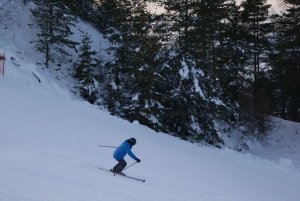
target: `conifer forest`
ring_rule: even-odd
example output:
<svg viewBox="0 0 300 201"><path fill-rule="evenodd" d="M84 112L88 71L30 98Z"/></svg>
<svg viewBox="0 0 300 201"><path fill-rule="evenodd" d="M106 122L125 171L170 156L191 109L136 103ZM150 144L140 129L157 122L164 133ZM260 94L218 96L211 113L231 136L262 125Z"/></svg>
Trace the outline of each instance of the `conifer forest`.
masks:
<svg viewBox="0 0 300 201"><path fill-rule="evenodd" d="M224 143L221 134L234 128L238 128L248 135L252 135L262 138L270 127L268 119L271 115L294 121L300 121L300 0L282 0L286 8L281 13L271 13L266 0L245 0L238 3L233 0L67 0L24 0L24 3L34 2L35 6L32 12L35 21L39 29L39 33L33 42L37 51L41 52L44 58L43 65L47 68L63 69L65 65L72 65L72 75L76 85L75 89L80 96L91 103L104 107L112 114L132 122L136 121L159 132L164 132L191 141L203 140L216 146ZM105 55L91 49L92 40L88 32L83 32L79 43L72 40L72 26L79 18L93 24L110 44ZM72 59L71 51L76 52L78 60Z"/></svg>

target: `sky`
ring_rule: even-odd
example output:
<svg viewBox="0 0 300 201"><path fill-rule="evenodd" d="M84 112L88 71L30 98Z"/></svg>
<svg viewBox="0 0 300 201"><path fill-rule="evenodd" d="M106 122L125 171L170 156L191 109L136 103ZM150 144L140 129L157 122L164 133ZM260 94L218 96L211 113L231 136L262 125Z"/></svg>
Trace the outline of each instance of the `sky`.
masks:
<svg viewBox="0 0 300 201"><path fill-rule="evenodd" d="M284 9L284 7L282 3L281 4L281 0L267 0L267 3L272 5L271 10L269 11L273 12L278 13L283 9ZM243 1L241 0L236 0L238 3Z"/></svg>
<svg viewBox="0 0 300 201"><path fill-rule="evenodd" d="M283 4L282 5L281 0L267 0L267 3L272 5L271 9L269 10L273 13L280 13L281 10L285 8ZM158 13L162 12L160 8L156 8L158 7L156 6L152 3L150 3L148 7L152 12L156 12ZM238 4L239 3L243 1L242 0L236 0Z"/></svg>

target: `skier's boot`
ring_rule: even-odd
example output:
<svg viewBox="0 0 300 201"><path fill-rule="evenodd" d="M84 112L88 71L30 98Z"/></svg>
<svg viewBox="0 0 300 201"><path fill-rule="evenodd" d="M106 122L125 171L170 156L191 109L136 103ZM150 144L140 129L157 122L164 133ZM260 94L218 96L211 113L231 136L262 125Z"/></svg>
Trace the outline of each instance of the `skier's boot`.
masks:
<svg viewBox="0 0 300 201"><path fill-rule="evenodd" d="M123 176L127 176L122 172L118 172L120 173L116 173L122 175Z"/></svg>

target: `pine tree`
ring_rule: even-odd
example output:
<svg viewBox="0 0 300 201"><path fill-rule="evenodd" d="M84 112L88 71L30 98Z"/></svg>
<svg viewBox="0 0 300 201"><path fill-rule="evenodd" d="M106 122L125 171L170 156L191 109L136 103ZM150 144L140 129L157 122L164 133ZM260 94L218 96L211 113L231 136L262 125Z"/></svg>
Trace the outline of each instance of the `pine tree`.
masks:
<svg viewBox="0 0 300 201"><path fill-rule="evenodd" d="M83 32L82 36L81 45L79 48L79 62L74 65L75 69L74 76L79 82L79 89L80 95L91 103L95 103L97 99L97 88L95 82L96 82L94 76L94 71L98 63L98 60L94 57L97 53L96 51L92 51L91 48L91 44L92 42L88 33L84 32Z"/></svg>
<svg viewBox="0 0 300 201"><path fill-rule="evenodd" d="M279 114L282 118L287 119L294 121L300 121L300 116L299 112L300 104L300 93L299 91L300 83L299 79L300 75L299 71L300 57L300 29L299 25L300 9L300 3L288 1L292 3L285 13L280 16L276 16L274 22L276 26L274 37L274 42L275 42L273 51L270 52L269 57L269 62L272 66L271 75L273 83L273 102L274 106L273 111L275 114Z"/></svg>
<svg viewBox="0 0 300 201"><path fill-rule="evenodd" d="M45 63L46 67L49 67L50 62L55 63L55 62L59 65L68 61L68 57L70 54L66 51L66 47L75 49L76 43L68 38L74 33L71 31L71 27L75 19L70 13L70 10L64 5L64 1L58 0L54 1L46 0L35 0L36 8L32 12L35 18L36 23L40 30L38 34L38 40L36 40L36 49L41 52L45 54Z"/></svg>
<svg viewBox="0 0 300 201"><path fill-rule="evenodd" d="M222 22L226 19L227 6L226 1L203 1L185 0L169 1L165 0L164 5L167 12L165 20L170 24L165 32L169 39L165 42L168 50L166 56L163 73L168 83L169 92L166 96L169 103L166 103L167 112L166 113L165 123L171 131L185 138L191 137L195 139L203 138L207 141L214 144L222 142L216 127L216 121L228 120L231 115L227 115L231 109L229 105L224 104L222 90L219 79L222 78L222 69L224 66L225 54L224 56L225 43L224 34L226 25Z"/></svg>
<svg viewBox="0 0 300 201"><path fill-rule="evenodd" d="M114 60L106 64L107 72L107 89L109 94L104 98L111 112L131 121L136 120L143 124L153 126L152 117L154 117L154 111L157 105L155 100L155 90L153 86L155 81L154 77L157 57L156 56L159 49L158 40L156 36L150 33L151 27L151 16L146 10L146 4L142 1L111 1L104 3L106 10L101 10L108 18L109 24L104 25L105 29L104 32L109 39L114 45L110 50L114 55Z"/></svg>
<svg viewBox="0 0 300 201"><path fill-rule="evenodd" d="M270 100L269 96L266 92L266 87L267 83L265 75L266 71L263 67L262 63L266 62L266 58L265 56L270 46L268 35L273 29L268 20L269 14L269 9L271 5L267 4L267 0L247 0L241 3L242 13L243 31L245 35L243 36L245 40L243 47L248 62L245 66L247 72L246 77L247 75L248 86L245 91L243 99L247 101L242 104L245 116L246 122L250 123L249 127L251 134L258 130L257 134L261 138L266 130L266 114L270 113Z"/></svg>
<svg viewBox="0 0 300 201"><path fill-rule="evenodd" d="M124 16L121 16L123 12L121 9L122 9L122 7L119 0L102 0L100 5L98 8L97 26L100 28L105 37L110 38L111 34L115 34L115 32L117 29L121 28L121 24L124 20ZM118 38L114 37L110 39L112 40L116 40Z"/></svg>
<svg viewBox="0 0 300 201"><path fill-rule="evenodd" d="M40 52L44 53L45 55L45 64L47 68L48 66L50 61L53 61L53 57L51 53L50 52L50 47L52 42L51 40L52 28L51 30L52 14L53 7L50 3L50 1L35 1L37 7L32 11L32 12L35 18L37 25L40 29L40 33L38 33L38 40L34 42L36 42L36 49Z"/></svg>
<svg viewBox="0 0 300 201"><path fill-rule="evenodd" d="M65 1L65 5L69 7L75 15L79 16L84 19L93 22L95 22L96 17L97 19L97 14L96 9L98 6L97 1L93 0L67 0L69 1Z"/></svg>
<svg viewBox="0 0 300 201"><path fill-rule="evenodd" d="M243 24L247 32L246 39L248 43L246 52L253 55L252 64L251 66L252 68L255 83L259 80L260 72L262 71L261 62L261 57L265 50L267 44L267 40L266 36L271 30L269 24L267 20L269 16L269 9L271 5L267 4L265 0L247 0L242 3L242 16Z"/></svg>
<svg viewBox="0 0 300 201"><path fill-rule="evenodd" d="M246 72L244 68L246 63L249 58L244 53L244 49L245 39L243 36L246 34L244 28L243 30L241 15L240 6L237 6L235 1L227 1L226 8L227 16L225 16L224 24L223 29L220 36L223 39L220 43L221 58L220 63L224 64L219 74L220 79L220 83L223 89L223 97L228 101L234 103L238 102L239 98L243 92L244 80L246 76Z"/></svg>

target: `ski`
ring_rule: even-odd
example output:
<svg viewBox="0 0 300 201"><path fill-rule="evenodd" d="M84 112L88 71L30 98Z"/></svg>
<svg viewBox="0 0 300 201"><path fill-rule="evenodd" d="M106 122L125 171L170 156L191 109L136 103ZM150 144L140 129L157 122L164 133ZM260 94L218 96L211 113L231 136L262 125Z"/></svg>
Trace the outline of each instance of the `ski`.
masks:
<svg viewBox="0 0 300 201"><path fill-rule="evenodd" d="M119 174L117 173L113 173L112 171L102 168L98 167L98 169L106 171L112 173L114 176L117 175L129 178L130 179L136 180L137 181L144 182L147 180L143 179L142 179L130 176L126 175Z"/></svg>

